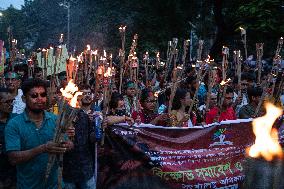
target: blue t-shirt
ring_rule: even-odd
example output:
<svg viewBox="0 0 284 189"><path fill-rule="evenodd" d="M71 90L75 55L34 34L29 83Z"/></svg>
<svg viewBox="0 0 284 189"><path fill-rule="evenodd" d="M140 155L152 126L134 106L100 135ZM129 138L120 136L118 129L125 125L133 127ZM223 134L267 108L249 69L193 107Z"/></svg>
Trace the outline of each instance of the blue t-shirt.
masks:
<svg viewBox="0 0 284 189"><path fill-rule="evenodd" d="M4 131L6 126L8 121L14 117L18 115L19 114L15 114L11 113L8 118L7 121L7 122L0 122L0 144L2 144L2 146L0 148L0 182L7 179L12 179L12 182L15 182L16 178L15 180L16 174L16 170L15 166L12 166L8 160L8 158L5 152L5 142Z"/></svg>
<svg viewBox="0 0 284 189"><path fill-rule="evenodd" d="M29 150L45 143L52 140L55 132L56 122L56 117L54 114L44 111L44 119L40 128L37 128L35 124L31 121L25 112L15 117L9 121L5 129L5 137L6 149L7 153L14 151L22 151ZM48 153L43 153L38 155L31 160L17 165L17 189L53 189L57 188L57 164L54 165L51 171L49 179L45 182L45 175L47 166L48 158Z"/></svg>

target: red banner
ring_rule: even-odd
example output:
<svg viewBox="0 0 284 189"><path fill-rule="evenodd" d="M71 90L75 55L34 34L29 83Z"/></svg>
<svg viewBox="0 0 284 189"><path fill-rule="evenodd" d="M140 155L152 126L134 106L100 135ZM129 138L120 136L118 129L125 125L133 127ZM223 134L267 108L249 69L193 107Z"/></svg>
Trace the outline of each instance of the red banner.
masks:
<svg viewBox="0 0 284 189"><path fill-rule="evenodd" d="M224 122L221 124L212 125L205 128L172 128L144 126L136 127L132 127L120 125L110 127L107 131L107 141L109 146L104 149L100 156L100 172L98 180L99 184L99 188L121 188L120 186L131 186L135 189L135 183L140 185L148 185L149 188L155 188L154 185L158 184L156 188L204 189L223 188L239 188L244 180L243 169L244 171L245 149L253 144L255 139L250 120L237 121L231 122Z"/></svg>

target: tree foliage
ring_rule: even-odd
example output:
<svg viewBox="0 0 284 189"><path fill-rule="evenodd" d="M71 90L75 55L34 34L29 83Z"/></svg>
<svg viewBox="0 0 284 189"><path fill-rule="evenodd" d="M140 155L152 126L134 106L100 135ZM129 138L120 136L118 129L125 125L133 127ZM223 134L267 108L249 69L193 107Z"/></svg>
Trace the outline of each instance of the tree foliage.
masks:
<svg viewBox="0 0 284 189"><path fill-rule="evenodd" d="M131 44L133 36L136 32L139 36L138 45L140 54L146 51L154 52L158 50L162 52L166 50L168 41L175 37L181 40L190 38L190 30L194 30L195 35L194 48L197 46L197 38L204 39L207 45L205 50L211 50L211 55L216 58L220 55L222 45L227 45L232 49L236 48L241 49L239 26L246 27L248 35L249 52L254 52L255 46L254 42L264 42L266 46L275 46L279 37L284 34L284 26L282 23L284 10L281 5L281 0L238 0L230 1L218 0L210 1L202 0L198 1L190 0L146 0L142 1L134 0L69 0L70 4L70 50L75 48L79 51L83 49L87 43L94 47L102 48L116 52L121 44L118 29L120 25L127 25L127 48ZM3 39L7 40L6 30L8 26L13 26L14 38L17 38L21 47L31 43L33 44L33 49L40 47L45 47L49 45L56 44L61 33L65 33L65 40L67 35L67 9L59 5L63 0L25 0L25 4L20 11L11 7L3 11L4 16L1 18L0 33ZM274 48L265 49L269 55L273 53Z"/></svg>

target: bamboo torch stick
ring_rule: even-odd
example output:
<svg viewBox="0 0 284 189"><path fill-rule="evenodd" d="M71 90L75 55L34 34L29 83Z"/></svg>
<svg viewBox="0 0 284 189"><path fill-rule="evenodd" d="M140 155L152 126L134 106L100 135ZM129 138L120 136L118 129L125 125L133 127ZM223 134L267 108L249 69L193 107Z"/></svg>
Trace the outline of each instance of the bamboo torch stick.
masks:
<svg viewBox="0 0 284 189"><path fill-rule="evenodd" d="M137 45L138 36L136 33L133 38L132 44L130 50L130 52L128 58L128 65L130 72L130 79L133 80L133 69L132 71L133 58ZM124 71L126 71L125 69Z"/></svg>
<svg viewBox="0 0 284 189"><path fill-rule="evenodd" d="M103 120L105 120L107 116L108 110L109 112L108 105L109 107L110 90L109 84L111 83L112 70L111 68L106 66L106 64L104 64L104 69L105 71L103 77L103 87L104 85L103 92L103 111L102 109L103 116ZM103 146L105 141L105 129L106 128L102 127L102 133L101 146Z"/></svg>
<svg viewBox="0 0 284 189"><path fill-rule="evenodd" d="M245 53L245 57L247 61L247 56L248 58L247 53L247 39L246 30L244 28L240 27L239 29L241 30L241 40L244 46Z"/></svg>
<svg viewBox="0 0 284 189"><path fill-rule="evenodd" d="M44 64L43 75L43 79L46 80L47 78L47 64L48 50L44 49L42 49L42 53L44 57Z"/></svg>
<svg viewBox="0 0 284 189"><path fill-rule="evenodd" d="M149 77L148 69L149 59L149 54L150 53L146 52L143 59L145 71L145 81L146 85L147 85Z"/></svg>
<svg viewBox="0 0 284 189"><path fill-rule="evenodd" d="M223 58L222 63L222 78L224 82L226 79L226 72L228 63L229 49L228 47L223 46L222 51Z"/></svg>
<svg viewBox="0 0 284 189"><path fill-rule="evenodd" d="M204 44L204 40L199 40L199 43L197 51L197 59L198 61L202 61L202 53Z"/></svg>
<svg viewBox="0 0 284 189"><path fill-rule="evenodd" d="M197 74L197 87L193 97L192 96L192 101L189 108L188 112L189 116L191 113L196 100L198 92L200 86L200 82L203 80L202 71L203 67L202 54L204 42L204 40L199 40L199 42L197 52L197 58L196 67L198 64L199 68ZM205 77L205 74L204 75Z"/></svg>
<svg viewBox="0 0 284 189"><path fill-rule="evenodd" d="M274 104L277 104L280 100L280 96L283 91L284 87L284 73L282 73L282 78L279 85L278 90L275 96L274 100Z"/></svg>
<svg viewBox="0 0 284 189"><path fill-rule="evenodd" d="M169 103L168 112L171 112L173 100L175 94L176 88L177 74L177 70L175 67L172 74L172 80L173 84L171 88L171 91Z"/></svg>
<svg viewBox="0 0 284 189"><path fill-rule="evenodd" d="M275 55L273 60L273 64L272 73L275 77L275 79L273 79L273 83L272 90L271 94L270 99L273 99L275 87L276 86L276 82L279 72L281 61L281 56L279 55L281 51L283 43L283 38L281 37L278 42L278 43ZM278 89L281 90L281 88Z"/></svg>
<svg viewBox="0 0 284 189"><path fill-rule="evenodd" d="M78 109L76 109L77 103L77 99L78 95L82 95L82 93L78 91L78 89L72 80L71 80L65 89L61 89L62 94L64 98L61 99L60 104L60 108L58 117L56 123L55 136L54 134L53 142L60 144L64 139L66 129L71 125L73 121ZM53 154L49 155L47 167L45 175L45 179L46 181L49 177L50 173L56 158L57 157L59 158L60 162L58 177L58 180L59 188L61 188L62 170L62 162L63 154L57 156Z"/></svg>
<svg viewBox="0 0 284 189"><path fill-rule="evenodd" d="M160 59L160 52L157 52L156 55L156 69L157 71L160 67L161 60Z"/></svg>
<svg viewBox="0 0 284 189"><path fill-rule="evenodd" d="M186 62L186 58L189 45L190 40L184 40L183 49L183 53L182 62L183 66L181 67L183 67L182 76L183 76L187 66Z"/></svg>
<svg viewBox="0 0 284 189"><path fill-rule="evenodd" d="M189 108L188 113L190 115L192 111L193 107L196 102L197 97L201 82L202 82L204 78L207 73L208 70L205 71L203 75L202 73L202 69L203 65L202 64L204 63L201 63L200 67L197 74L197 85L196 90L192 99L192 101Z"/></svg>
<svg viewBox="0 0 284 189"><path fill-rule="evenodd" d="M227 87L227 83L232 80L230 78L226 81L223 80L220 85L223 86L224 86L221 97L219 103L219 108L221 111L223 106L225 95L226 95ZM220 111L219 113L221 113Z"/></svg>
<svg viewBox="0 0 284 189"><path fill-rule="evenodd" d="M171 64L175 53L178 42L178 39L177 38L173 38L173 40L171 41L169 41L169 46L167 59L165 67L166 67L166 76L165 74L166 78L167 78L169 74L171 68Z"/></svg>
<svg viewBox="0 0 284 189"><path fill-rule="evenodd" d="M241 95L241 86L240 88L241 84L241 66L242 68L241 59L241 51L239 50L235 51L234 52L236 59L237 69L238 85L238 97L242 96Z"/></svg>
<svg viewBox="0 0 284 189"><path fill-rule="evenodd" d="M267 90L271 81L273 77L272 74L270 74L265 83L264 83L262 95L260 99L256 109L255 112L254 116L252 117L254 118L258 116L259 116L259 112L263 103L264 100L267 95Z"/></svg>
<svg viewBox="0 0 284 189"><path fill-rule="evenodd" d="M172 41L168 41L167 55L167 60L165 64L166 69L168 67L168 63L171 55L172 45L173 42Z"/></svg>
<svg viewBox="0 0 284 189"><path fill-rule="evenodd" d="M119 91L120 95L122 92L122 84L123 72L123 68L125 64L125 36L126 26L120 26L119 29L119 34L120 32L122 46L119 52L120 62L120 76Z"/></svg>
<svg viewBox="0 0 284 189"><path fill-rule="evenodd" d="M173 99L175 95L177 87L178 81L177 83L178 78L177 80L178 76L178 70L176 66L177 59L178 55L178 51L179 50L175 49L174 56L175 56L174 61L174 68L172 74L172 80L173 86L172 84L171 91L169 105L168 111L170 114L172 107Z"/></svg>
<svg viewBox="0 0 284 189"><path fill-rule="evenodd" d="M213 71L211 65L209 65L209 68L208 73L209 71L208 75L209 73L208 77L209 81L208 82L208 89L206 101L206 113L209 109L209 107L211 99L211 95L214 82L214 78Z"/></svg>
<svg viewBox="0 0 284 189"><path fill-rule="evenodd" d="M258 72L258 78L257 80L259 84L261 81L262 65L263 48L263 43L256 43L257 58Z"/></svg>

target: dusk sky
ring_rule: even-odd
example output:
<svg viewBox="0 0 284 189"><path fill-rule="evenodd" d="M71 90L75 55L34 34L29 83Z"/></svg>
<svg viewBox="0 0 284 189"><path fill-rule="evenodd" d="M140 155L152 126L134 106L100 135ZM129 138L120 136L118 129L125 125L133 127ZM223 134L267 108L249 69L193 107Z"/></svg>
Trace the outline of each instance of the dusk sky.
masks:
<svg viewBox="0 0 284 189"><path fill-rule="evenodd" d="M20 6L24 4L24 0L0 0L0 7L5 9L11 5L12 4L15 8L19 9L22 7Z"/></svg>

